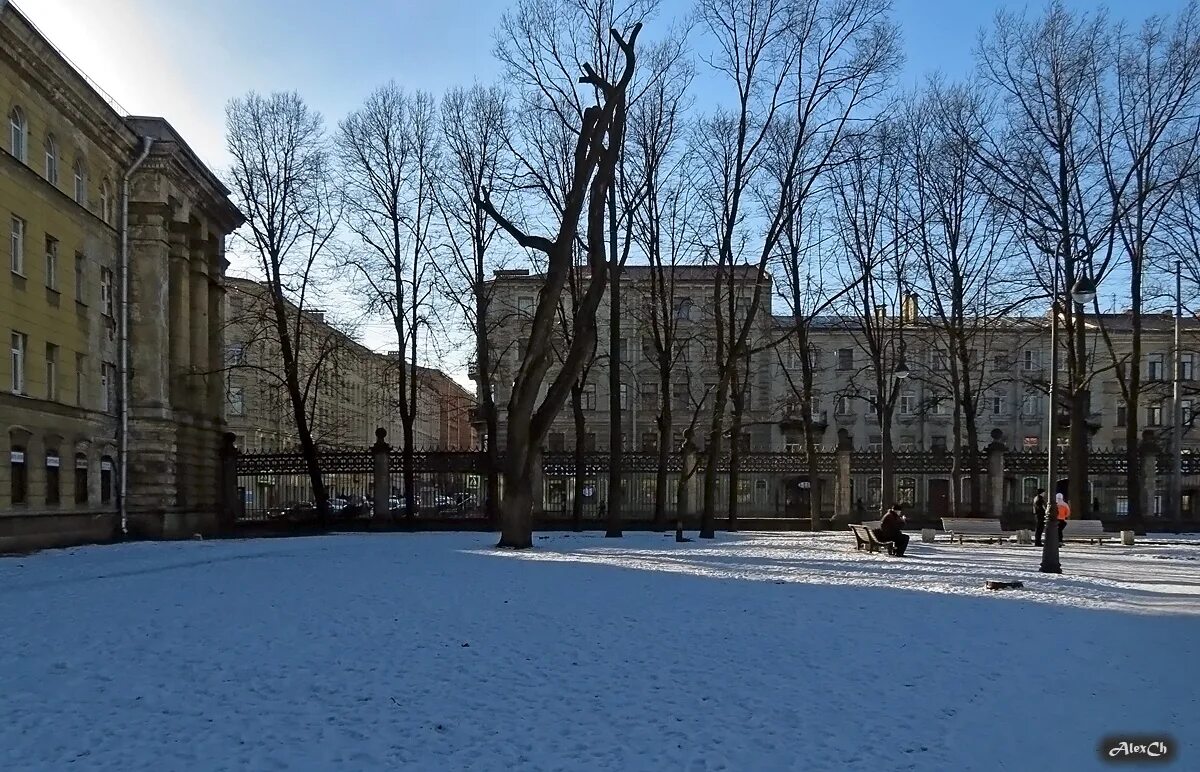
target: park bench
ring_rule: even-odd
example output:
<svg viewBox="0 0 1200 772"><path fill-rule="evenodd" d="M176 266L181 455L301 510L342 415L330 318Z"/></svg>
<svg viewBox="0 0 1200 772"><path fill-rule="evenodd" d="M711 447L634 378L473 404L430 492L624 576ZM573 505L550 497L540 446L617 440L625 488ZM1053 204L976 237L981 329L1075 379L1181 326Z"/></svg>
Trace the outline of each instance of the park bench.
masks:
<svg viewBox="0 0 1200 772"><path fill-rule="evenodd" d="M856 549L861 550L865 548L868 552L875 552L885 548L889 555L894 553L894 544L890 541L880 541L875 535L873 529L869 528L865 525L852 524L848 527L853 531L856 541Z"/></svg>
<svg viewBox="0 0 1200 772"><path fill-rule="evenodd" d="M862 525L872 530L879 528L881 525L882 520L871 520L869 521L863 521Z"/></svg>
<svg viewBox="0 0 1200 772"><path fill-rule="evenodd" d="M1105 533L1102 520L1069 519L1063 533L1063 541L1087 541L1091 543L1097 543L1102 545L1104 539L1118 538L1119 534L1111 533Z"/></svg>
<svg viewBox="0 0 1200 772"><path fill-rule="evenodd" d="M1000 519L976 518L941 518L942 530L949 534L952 542L956 537L961 545L965 537L995 537L1002 542L1007 538L1015 536L1015 532L1003 531Z"/></svg>

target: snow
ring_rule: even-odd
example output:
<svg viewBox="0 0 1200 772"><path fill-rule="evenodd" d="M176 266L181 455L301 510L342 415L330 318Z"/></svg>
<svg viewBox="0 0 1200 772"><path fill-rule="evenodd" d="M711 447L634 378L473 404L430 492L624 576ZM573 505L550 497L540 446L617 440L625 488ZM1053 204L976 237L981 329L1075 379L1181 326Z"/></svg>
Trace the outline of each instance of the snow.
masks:
<svg viewBox="0 0 1200 772"><path fill-rule="evenodd" d="M1062 577L1037 574L1040 551L1031 547L912 542L906 559L856 553L850 535L720 534L716 541L679 544L663 534L637 533L615 541L593 534L544 534L525 552L496 551L492 534L375 534L247 541L142 543L52 551L0 561L0 770L227 770L954 770L1101 769L1096 743L1111 733L1170 733L1178 743L1177 769L1200 769L1200 725L1194 664L1200 656L1200 542L1177 537L1135 547L1066 545ZM986 578L1020 579L1025 589L990 593L982 588Z"/></svg>

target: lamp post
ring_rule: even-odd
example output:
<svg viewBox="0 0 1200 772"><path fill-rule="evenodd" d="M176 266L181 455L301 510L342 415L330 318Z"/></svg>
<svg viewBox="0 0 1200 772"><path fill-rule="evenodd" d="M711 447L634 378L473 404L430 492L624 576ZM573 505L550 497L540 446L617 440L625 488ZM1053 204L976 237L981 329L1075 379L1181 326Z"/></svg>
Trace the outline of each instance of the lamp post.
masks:
<svg viewBox="0 0 1200 772"><path fill-rule="evenodd" d="M1056 259L1053 274L1051 296L1051 355L1048 391L1049 396L1047 492L1053 496L1057 491L1057 386L1058 352L1057 336L1058 322L1058 267ZM1038 571L1045 573L1062 573L1060 560L1056 504L1051 503L1056 497L1047 500L1047 507L1041 566ZM1071 301L1081 306L1091 302L1097 297L1095 283L1086 277L1080 277L1070 290Z"/></svg>
<svg viewBox="0 0 1200 772"><path fill-rule="evenodd" d="M1182 398L1182 379L1181 328L1182 306L1181 286L1182 260L1175 260L1175 307L1172 363L1173 367L1172 400L1172 410L1173 414L1171 488L1170 502L1177 533L1181 525L1182 517L1182 435L1183 431Z"/></svg>
<svg viewBox="0 0 1200 772"><path fill-rule="evenodd" d="M901 351L896 367L891 375L894 380L889 380L889 388L893 388L908 377L910 373L906 365L903 351ZM885 511L886 503L886 478L883 454L890 452L890 443L881 447L880 492L880 508L881 514ZM881 420L881 441L883 433L882 418ZM880 409L881 417L884 411L881 404ZM884 394L880 396L881 400L885 398Z"/></svg>

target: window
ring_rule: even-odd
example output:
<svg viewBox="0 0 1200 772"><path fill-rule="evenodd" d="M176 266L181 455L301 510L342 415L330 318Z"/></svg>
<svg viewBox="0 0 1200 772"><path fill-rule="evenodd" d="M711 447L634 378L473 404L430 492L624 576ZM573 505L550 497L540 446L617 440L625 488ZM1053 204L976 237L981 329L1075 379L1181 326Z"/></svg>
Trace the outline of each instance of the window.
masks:
<svg viewBox="0 0 1200 772"><path fill-rule="evenodd" d="M27 503L27 487L26 458L24 446L12 445L10 453L10 489L11 503L15 505Z"/></svg>
<svg viewBox="0 0 1200 772"><path fill-rule="evenodd" d="M1192 353L1180 354L1179 371L1179 376L1182 381L1191 381L1194 377L1194 356Z"/></svg>
<svg viewBox="0 0 1200 772"><path fill-rule="evenodd" d="M53 134L47 134L45 141L45 178L51 184L57 186L58 182L58 154L56 142Z"/></svg>
<svg viewBox="0 0 1200 772"><path fill-rule="evenodd" d="M1040 478L1033 476L1025 476L1022 482L1022 503L1031 504L1036 496L1038 488L1040 487Z"/></svg>
<svg viewBox="0 0 1200 772"><path fill-rule="evenodd" d="M938 451L944 452L947 448L947 439L945 435L933 435L931 438L931 450Z"/></svg>
<svg viewBox="0 0 1200 772"><path fill-rule="evenodd" d="M246 364L246 345L243 343L230 343L226 349L226 367L232 367Z"/></svg>
<svg viewBox="0 0 1200 772"><path fill-rule="evenodd" d="M1023 397L1022 404L1022 415L1025 417L1040 417L1043 415L1042 406L1042 399L1040 395L1028 394Z"/></svg>
<svg viewBox="0 0 1200 772"><path fill-rule="evenodd" d="M784 448L784 452L791 454L798 454L803 452L803 443L796 441L790 441L785 443Z"/></svg>
<svg viewBox="0 0 1200 772"><path fill-rule="evenodd" d="M932 353L932 370L942 372L949 370L949 358L947 352L941 349L934 349Z"/></svg>
<svg viewBox="0 0 1200 772"><path fill-rule="evenodd" d="M1160 353L1158 354L1151 354L1148 359L1148 368L1147 375L1149 381L1162 381L1164 378L1164 355Z"/></svg>
<svg viewBox="0 0 1200 772"><path fill-rule="evenodd" d="M113 273L110 269L102 267L100 270L100 300L102 314L113 318Z"/></svg>
<svg viewBox="0 0 1200 772"><path fill-rule="evenodd" d="M47 399L51 401L57 401L58 397L58 346L47 342L45 355Z"/></svg>
<svg viewBox="0 0 1200 772"><path fill-rule="evenodd" d="M628 384L622 383L619 386L619 405L622 410L626 410L629 409L629 391Z"/></svg>
<svg viewBox="0 0 1200 772"><path fill-rule="evenodd" d="M1128 420L1128 405L1122 400L1116 405L1116 427L1123 427L1127 426Z"/></svg>
<svg viewBox="0 0 1200 772"><path fill-rule="evenodd" d="M73 167L74 177L74 200L82 206L87 206L87 178L86 169L82 159L77 159Z"/></svg>
<svg viewBox="0 0 1200 772"><path fill-rule="evenodd" d="M45 501L47 505L57 506L60 502L61 489L60 488L61 479L60 474L60 460L57 454L52 451L47 453L45 461L45 482L46 486L45 497Z"/></svg>
<svg viewBox="0 0 1200 772"><path fill-rule="evenodd" d="M840 348L837 353L837 370L852 370L854 366L854 353L852 348Z"/></svg>
<svg viewBox="0 0 1200 772"><path fill-rule="evenodd" d="M1156 517L1162 517L1163 513L1163 496L1160 494L1155 494L1153 501L1153 515Z"/></svg>
<svg viewBox="0 0 1200 772"><path fill-rule="evenodd" d="M1147 407L1147 425L1154 427L1161 426L1163 417L1163 405L1161 401Z"/></svg>
<svg viewBox="0 0 1200 772"><path fill-rule="evenodd" d="M24 114L19 107L13 107L9 114L10 128L10 140L9 145L11 153L15 158L23 163L27 161L26 146L27 128Z"/></svg>
<svg viewBox="0 0 1200 772"><path fill-rule="evenodd" d="M915 392L910 391L906 391L901 394L900 401L900 415L910 415L916 413L916 406L917 398Z"/></svg>
<svg viewBox="0 0 1200 772"><path fill-rule="evenodd" d="M897 503L907 506L911 506L915 503L916 485L916 479L912 477L901 477L897 479Z"/></svg>
<svg viewBox="0 0 1200 772"><path fill-rule="evenodd" d="M551 432L548 436L548 449L552 452L561 452L565 450L565 434L562 432Z"/></svg>
<svg viewBox="0 0 1200 772"><path fill-rule="evenodd" d="M882 449L882 435L870 435L868 439L868 451L873 452L880 452Z"/></svg>
<svg viewBox="0 0 1200 772"><path fill-rule="evenodd" d="M679 321L691 321L692 317L692 313L694 305L690 297L685 297L680 299L676 307L676 319Z"/></svg>
<svg viewBox="0 0 1200 772"><path fill-rule="evenodd" d="M584 434L583 440L583 450L586 452L595 452L596 448L596 434L593 432L588 432Z"/></svg>
<svg viewBox="0 0 1200 772"><path fill-rule="evenodd" d="M619 338L618 352L619 360L625 362L630 361L629 356L630 356L629 347L627 338Z"/></svg>
<svg viewBox="0 0 1200 772"><path fill-rule="evenodd" d="M901 451L909 452L915 450L916 446L915 439L912 435L906 435L899 438L897 449Z"/></svg>
<svg viewBox="0 0 1200 772"><path fill-rule="evenodd" d="M25 372L26 354L28 339L27 335L14 331L11 335L11 391L15 394L25 394Z"/></svg>
<svg viewBox="0 0 1200 772"><path fill-rule="evenodd" d="M75 354L76 377L75 404L80 407L84 406L84 395L86 391L85 384L86 360L85 356L79 352Z"/></svg>
<svg viewBox="0 0 1200 772"><path fill-rule="evenodd" d="M655 342L655 338L652 336L642 336L641 342L642 354L642 358L649 360L657 360L657 348Z"/></svg>
<svg viewBox="0 0 1200 772"><path fill-rule="evenodd" d="M645 380L640 383L640 399L643 405L650 407L657 405L659 390L659 385L657 381L653 380Z"/></svg>
<svg viewBox="0 0 1200 772"><path fill-rule="evenodd" d="M115 218L112 190L109 180L106 178L102 180L100 188L100 214L102 219L109 225L113 225Z"/></svg>
<svg viewBox="0 0 1200 772"><path fill-rule="evenodd" d="M1040 352L1036 350L1026 349L1024 353L1023 369L1026 371L1030 371L1040 369Z"/></svg>
<svg viewBox="0 0 1200 772"><path fill-rule="evenodd" d="M52 290L57 290L58 286L57 276L58 270L58 254L59 244L58 240L51 236L47 235L45 241L45 283L46 287Z"/></svg>
<svg viewBox="0 0 1200 772"><path fill-rule="evenodd" d="M101 410L105 412L111 412L115 407L115 396L114 391L116 378L115 375L115 365L105 362L101 366Z"/></svg>
<svg viewBox="0 0 1200 772"><path fill-rule="evenodd" d="M113 459L107 455L101 458L101 504L110 504L113 498Z"/></svg>
<svg viewBox="0 0 1200 772"><path fill-rule="evenodd" d="M82 254L77 252L75 255L75 298L77 303L85 304L85 277L86 263L85 258Z"/></svg>
<svg viewBox="0 0 1200 772"><path fill-rule="evenodd" d="M584 384L582 391L582 409L592 411L596 410L596 388L595 384Z"/></svg>
<svg viewBox="0 0 1200 772"><path fill-rule="evenodd" d="M533 315L535 311L535 299L531 296L519 296L517 299L517 309L519 313L529 316Z"/></svg>
<svg viewBox="0 0 1200 772"><path fill-rule="evenodd" d="M1122 495L1116 497L1116 513L1117 517L1123 518L1128 516L1129 506L1128 496Z"/></svg>
<svg viewBox="0 0 1200 772"><path fill-rule="evenodd" d="M851 398L847 396L843 395L837 397L835 408L835 414L839 416L845 416L850 415L851 411L850 402L851 404Z"/></svg>
<svg viewBox="0 0 1200 772"><path fill-rule="evenodd" d="M243 386L229 386L227 396L227 404L229 415L234 416L245 416L245 394Z"/></svg>
<svg viewBox="0 0 1200 772"><path fill-rule="evenodd" d="M943 395L933 395L930 400L930 412L934 415L945 415L947 411L947 401Z"/></svg>
<svg viewBox="0 0 1200 772"><path fill-rule="evenodd" d="M1006 396L1002 395L993 395L991 399L991 411L993 415L1006 415L1008 412L1008 401Z"/></svg>
<svg viewBox="0 0 1200 772"><path fill-rule="evenodd" d="M658 449L658 434L655 432L646 432L642 434L641 443L641 450L644 452L656 452Z"/></svg>
<svg viewBox="0 0 1200 772"><path fill-rule="evenodd" d="M1192 400L1181 400L1180 404L1181 410L1181 421L1183 426L1187 427L1191 425L1193 421L1193 404Z"/></svg>
<svg viewBox="0 0 1200 772"><path fill-rule="evenodd" d="M24 244L26 225L25 221L14 215L11 219L10 234L10 268L13 273L24 276Z"/></svg>
<svg viewBox="0 0 1200 772"><path fill-rule="evenodd" d="M83 453L77 453L75 457L75 475L74 479L75 499L75 503L86 505L89 499L88 486L88 461L87 456Z"/></svg>

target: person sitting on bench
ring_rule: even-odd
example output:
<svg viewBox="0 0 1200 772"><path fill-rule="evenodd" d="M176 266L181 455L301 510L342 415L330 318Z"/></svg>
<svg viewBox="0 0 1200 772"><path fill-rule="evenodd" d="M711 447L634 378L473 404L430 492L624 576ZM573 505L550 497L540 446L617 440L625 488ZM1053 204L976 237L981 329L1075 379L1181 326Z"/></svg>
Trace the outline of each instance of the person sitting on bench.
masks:
<svg viewBox="0 0 1200 772"><path fill-rule="evenodd" d="M876 538L882 542L892 542L895 556L903 556L909 541L909 536L903 533L901 529L904 518L899 504L894 504L883 516L879 527L874 532Z"/></svg>

